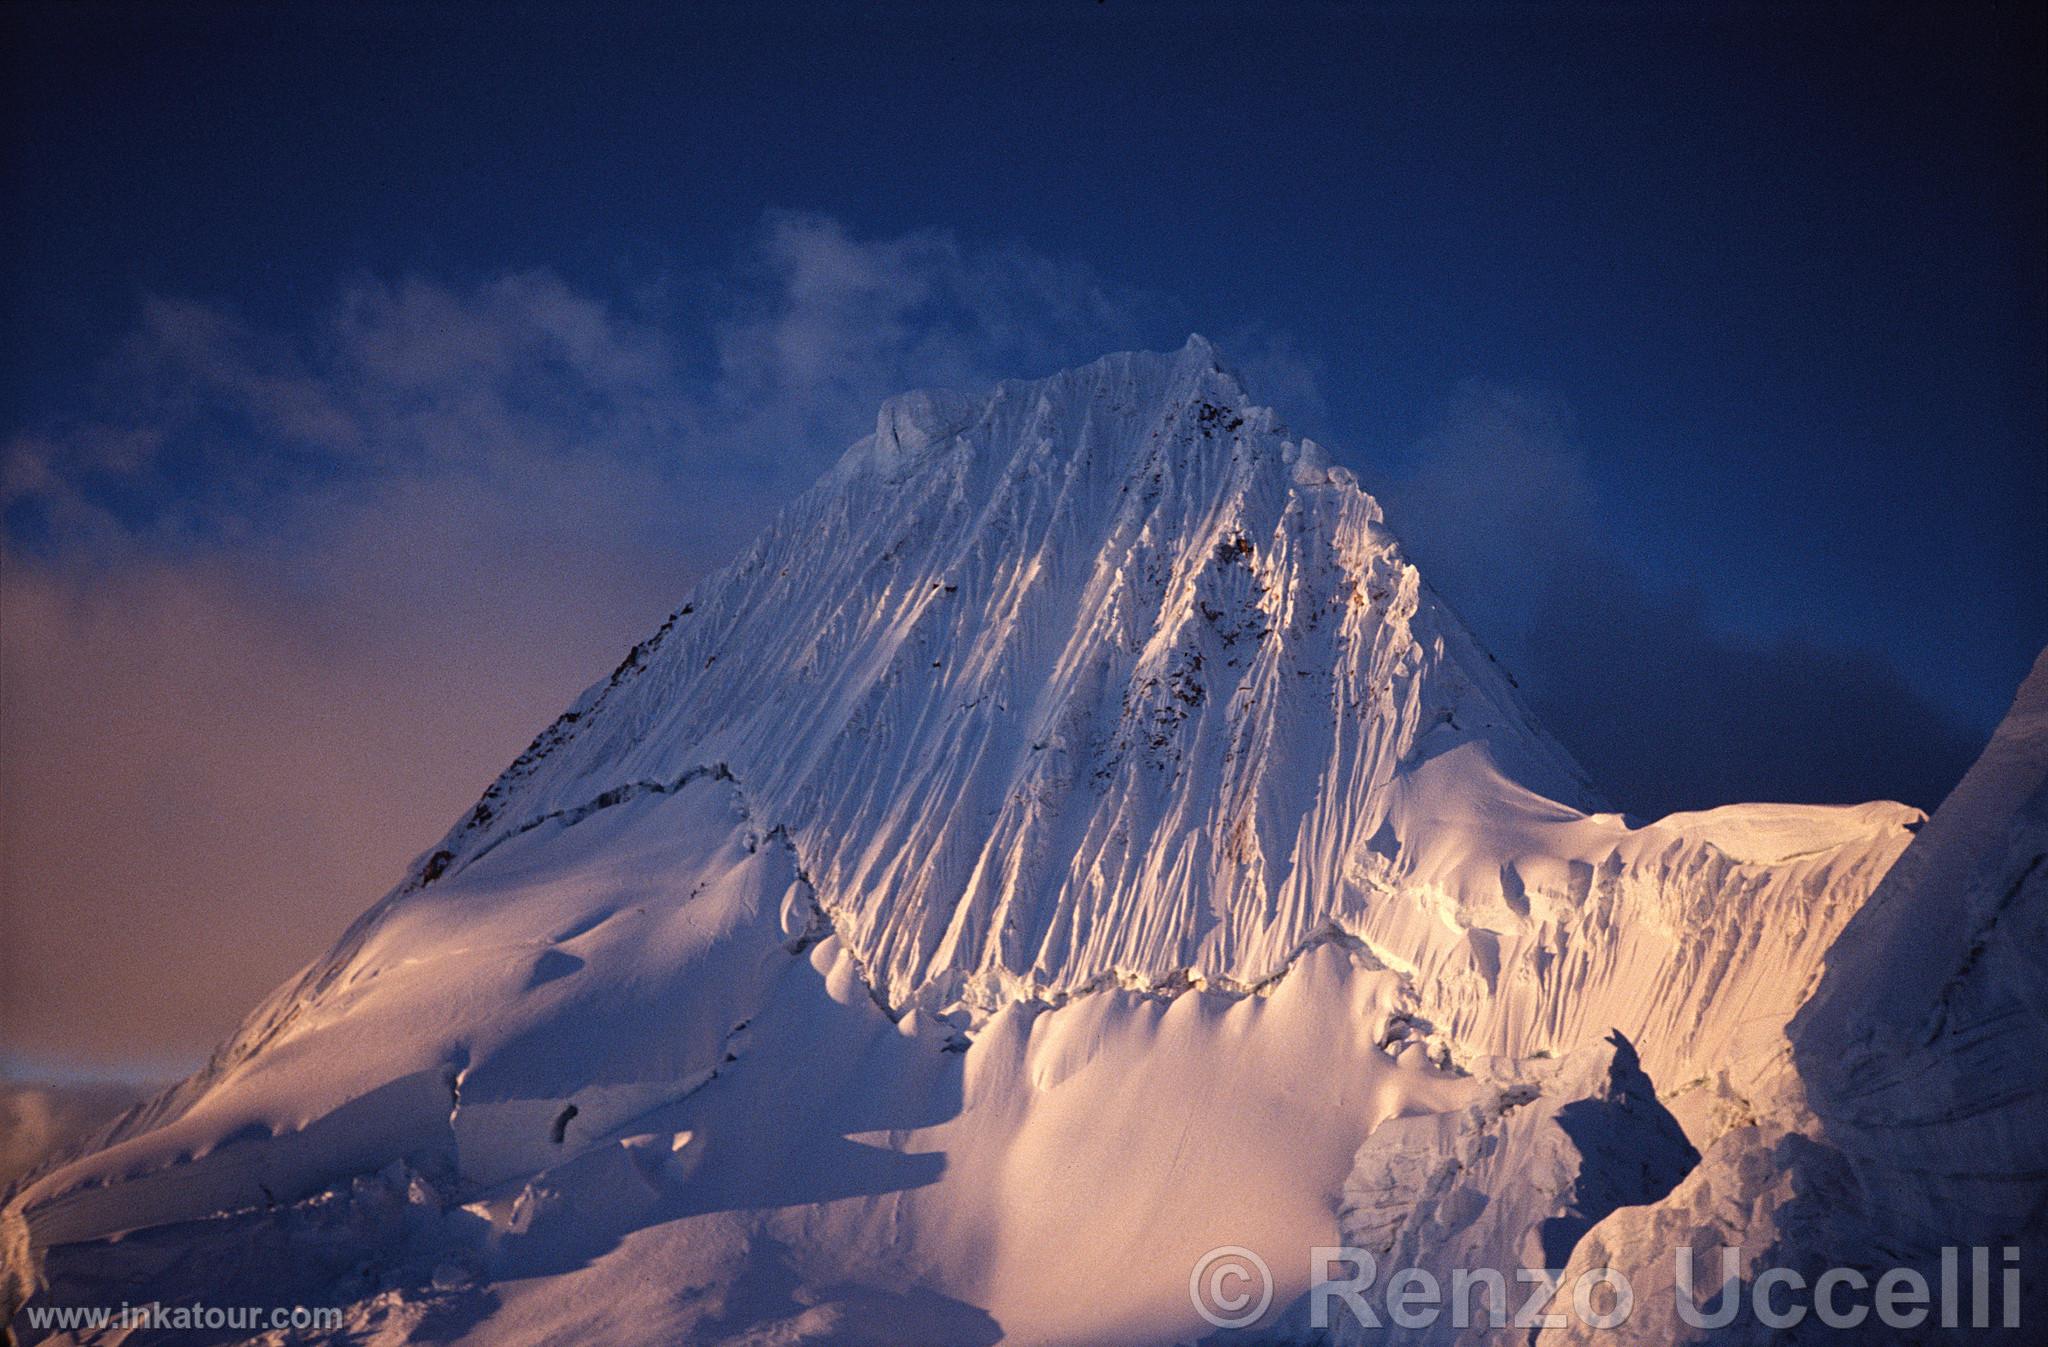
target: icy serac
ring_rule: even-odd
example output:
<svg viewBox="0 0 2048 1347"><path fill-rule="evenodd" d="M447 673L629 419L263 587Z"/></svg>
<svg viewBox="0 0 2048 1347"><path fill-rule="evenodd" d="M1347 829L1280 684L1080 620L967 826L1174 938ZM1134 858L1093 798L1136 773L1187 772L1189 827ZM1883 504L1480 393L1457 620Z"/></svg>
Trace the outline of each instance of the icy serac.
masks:
<svg viewBox="0 0 2048 1347"><path fill-rule="evenodd" d="M1630 1277L1650 1321L1668 1326L1668 1341L1762 1344L1853 1341L1889 1344L1973 1340L2033 1343L2048 1312L2048 958L2048 651L2042 654L1987 748L1828 951L1824 976L1743 1098L1742 1117L1707 1147L1703 1162L1663 1200L1614 1212L1575 1247L1570 1277L1594 1267L1617 1267ZM1674 1247L1695 1248L1697 1317L1710 1321L1722 1307L1723 1250L1731 1250L1738 1305L1753 1305L1760 1275L1788 1268L1802 1280L1774 1303L1794 1322L1773 1324L1746 1309L1715 1329L1688 1329L1676 1315ZM1813 1288L1833 1269L1846 1269L1868 1287L1899 1268L1918 1273L1931 1301L1919 1326L1899 1328L1870 1313L1871 1297L1847 1290L1834 1326L1816 1312ZM1570 1323L1543 1335L1542 1342L1602 1342L1604 1335ZM1974 1291L1976 1249L1984 1250L1984 1293ZM1844 1329L1838 1321L1861 1305L1861 1322ZM2007 1322L2008 1283L2021 1323ZM1945 1280L1959 1294L1940 1300Z"/></svg>
<svg viewBox="0 0 2048 1347"><path fill-rule="evenodd" d="M1424 1261L1458 1251L1546 1251L1621 1203L1657 1201L1692 1157L1655 1094L1700 1129L1767 1065L1834 940L1920 820L1904 807L1734 806L1642 824L1603 809L1569 755L1530 720L1509 677L1429 591L1352 475L1251 401L1204 341L1168 354L1127 354L981 396L915 393L885 404L873 434L558 719L333 950L272 996L197 1077L116 1125L94 1152L41 1178L14 1201L56 1294L115 1285L190 1293L190 1250L235 1247L248 1284L346 1300L361 1331L462 1308L477 1340L1173 1342L1207 1331L1188 1302L1188 1269L1205 1248L1238 1243L1270 1254L1282 1307L1306 1292L1305 1250L1362 1231ZM1556 1172L1550 1188L1503 1201L1499 1146ZM1636 1154L1633 1186L1598 1171L1616 1145ZM1493 1205L1451 1241L1444 1220Z"/></svg>

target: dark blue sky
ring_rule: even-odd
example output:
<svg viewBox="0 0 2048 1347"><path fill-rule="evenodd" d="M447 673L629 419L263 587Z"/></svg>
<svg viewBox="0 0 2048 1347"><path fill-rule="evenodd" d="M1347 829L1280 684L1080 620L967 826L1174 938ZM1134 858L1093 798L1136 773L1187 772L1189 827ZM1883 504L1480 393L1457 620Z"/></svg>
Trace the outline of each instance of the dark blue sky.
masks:
<svg viewBox="0 0 2048 1347"><path fill-rule="evenodd" d="M1103 5L868 7L348 6L9 7L6 431L37 430L76 415L151 296L201 299L258 325L291 326L351 276L427 275L455 285L536 266L621 303L678 274L704 275L731 259L770 208L817 212L868 238L939 226L971 244L1014 242L1145 298L1131 342L1174 346L1188 329L1274 338L1313 371L1321 406L1293 408L1374 480L1405 475L1464 380L1535 391L1567 411L1571 453L1582 457L1597 547L1651 593L1690 588L1698 622L1718 638L1873 652L1968 737L1986 732L2048 632L2043 113L2041 18L2031 5L1829 6L1169 6Z"/></svg>

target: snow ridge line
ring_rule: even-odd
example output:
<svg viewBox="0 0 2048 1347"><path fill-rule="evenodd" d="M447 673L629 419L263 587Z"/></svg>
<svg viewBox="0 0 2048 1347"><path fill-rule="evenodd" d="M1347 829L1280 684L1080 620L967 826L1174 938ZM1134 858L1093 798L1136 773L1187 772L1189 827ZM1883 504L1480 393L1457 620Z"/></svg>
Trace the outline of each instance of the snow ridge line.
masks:
<svg viewBox="0 0 2048 1347"><path fill-rule="evenodd" d="M1207 993L1233 1000L1268 996L1307 957L1322 947L1334 944L1363 959L1371 970L1392 973L1414 1001L1414 983L1408 974L1392 966L1369 941L1332 918L1326 921L1291 950L1273 971L1253 981L1205 975L1189 965L1157 977L1122 969L1104 973L1068 991L1049 991L1023 983L1011 988L1011 1003L1036 1007L1038 1013L1055 1010L1099 992L1123 991L1167 1002L1189 992ZM860 953L843 910L825 901L788 826L779 822L749 838L749 851L778 840L787 849L812 911L806 929L786 943L792 955L802 955L829 935L836 936L871 1000L893 1024L920 1005L896 1005L884 994ZM669 781L638 781L610 788L581 805L540 815L493 838L482 850L437 873L436 878L450 876L478 861L503 842L555 821L569 827L603 810L648 795L673 794L700 780L722 781L732 787L743 818L759 825L748 791L724 761L693 767ZM1434 1027L1416 1012L1399 1017L1429 1033ZM1451 1069L1463 1071L1445 1043L1442 1058ZM1407 1039L1388 1039L1385 1049Z"/></svg>
<svg viewBox="0 0 2048 1347"><path fill-rule="evenodd" d="M1275 970L1253 981L1204 974L1190 965L1156 977L1127 970L1116 970L1096 976L1071 989L1049 991L1021 984L1013 989L1015 1002L1053 1009L1098 992L1120 990L1167 1002L1191 991L1219 995L1232 1000L1268 996L1304 958L1319 948L1335 944L1364 959L1371 970L1393 973L1405 987L1413 987L1409 976L1388 964L1365 938L1346 928L1333 918L1326 921L1291 950Z"/></svg>
<svg viewBox="0 0 2048 1347"><path fill-rule="evenodd" d="M605 790L584 804L539 815L513 828L502 831L473 854L446 863L421 879L415 889L441 878L449 878L476 863L505 842L555 821L568 828L603 810L646 796L674 794L701 779L724 782L732 786L743 820L758 824L748 793L725 761L721 761L693 767L667 781L649 780L630 782ZM778 823L765 831L748 836L748 851L777 840L789 851L798 880L802 883L813 913L806 930L786 944L791 954L803 954L829 934L838 936L871 998L894 1023L908 1008L893 1007L876 986L845 928L843 914L824 903L787 826Z"/></svg>
<svg viewBox="0 0 2048 1347"><path fill-rule="evenodd" d="M649 794L658 795L675 793L697 780L708 778L738 784L726 764L721 762L692 768L670 781L636 781L608 789L583 805L542 814L515 828L500 832L474 853L456 860L452 858L420 881L419 888L436 879L450 877L480 860L505 842L552 822L561 821L564 827L572 826L595 813ZM449 854L437 851L436 856Z"/></svg>

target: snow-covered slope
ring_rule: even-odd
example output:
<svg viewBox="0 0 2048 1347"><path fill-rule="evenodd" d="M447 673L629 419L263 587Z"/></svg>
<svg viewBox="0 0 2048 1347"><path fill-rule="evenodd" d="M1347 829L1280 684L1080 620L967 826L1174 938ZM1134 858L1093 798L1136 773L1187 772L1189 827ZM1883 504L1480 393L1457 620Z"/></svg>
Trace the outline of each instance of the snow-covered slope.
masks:
<svg viewBox="0 0 2048 1347"><path fill-rule="evenodd" d="M740 1338L809 1296L828 1340L931 1321L936 1341L1163 1341L1198 1335L1185 1284L1192 1256L1217 1243L1264 1248L1298 1284L1307 1246L1337 1241L1343 1185L1368 1170L1375 1126L1404 1115L1496 1110L1506 1089L1635 1097L1605 1040L1620 1030L1659 1090L1718 1075L1767 1053L1818 974L1822 954L1907 841L1919 815L1900 807L1735 806L1643 825L1606 811L1494 662L1425 586L1352 476L1251 401L1199 338L1177 354L1128 354L981 397L914 393L884 406L875 432L562 716L334 950L273 996L199 1076L117 1126L97 1153L42 1178L15 1203L66 1295L110 1275L175 1284L178 1250L223 1239L281 1249L313 1210L353 1230L403 1211L404 1240L336 1237L362 1314L465 1313L479 1341L575 1330L621 1341ZM1525 1060L1585 1050L1608 1064L1563 1073ZM709 1290L680 1308L669 1293L690 1276ZM656 1266L667 1300L632 1289Z"/></svg>

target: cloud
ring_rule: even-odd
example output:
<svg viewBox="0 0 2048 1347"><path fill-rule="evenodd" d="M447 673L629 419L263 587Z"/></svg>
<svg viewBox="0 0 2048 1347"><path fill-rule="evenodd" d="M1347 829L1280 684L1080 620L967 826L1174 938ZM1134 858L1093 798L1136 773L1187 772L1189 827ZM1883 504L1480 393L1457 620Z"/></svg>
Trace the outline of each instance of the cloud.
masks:
<svg viewBox="0 0 2048 1347"><path fill-rule="evenodd" d="M1389 513L1425 575L1519 674L1534 710L1621 807L1648 816L1745 800L1845 803L1887 797L1932 809L1966 769L1980 745L1913 689L1885 657L1794 633L1771 639L1732 636L1714 627L1698 590L1659 590L1637 576L1605 539L1599 499L1564 403L1541 390L1473 382L1456 390L1408 476L1386 485Z"/></svg>
<svg viewBox="0 0 2048 1347"><path fill-rule="evenodd" d="M11 1053L30 1062L189 1062L370 903L554 714L864 431L883 396L917 384L975 384L1130 344L1135 307L1075 268L1012 247L974 248L938 231L867 240L820 216L774 215L731 266L635 304L605 302L548 272L513 273L464 288L418 278L356 278L298 329L263 329L214 304L164 297L146 303L82 416L16 437L0 456L0 793L9 802L0 823L0 1017Z"/></svg>
<svg viewBox="0 0 2048 1347"><path fill-rule="evenodd" d="M1229 363L1253 398L1279 411L1292 431L1323 439L1331 437L1330 413L1323 389L1330 373L1324 359L1300 348L1291 333L1264 325L1252 325L1225 332L1220 340Z"/></svg>
<svg viewBox="0 0 2048 1347"><path fill-rule="evenodd" d="M715 402L726 415L786 444L837 443L867 426L848 421L848 411L868 419L881 398L914 386L975 388L1002 378L1047 373L1127 343L1152 315L1150 302L1130 292L1111 289L1081 266L1050 259L1016 244L970 250L948 231L922 230L884 241L858 241L837 221L816 215L780 212L769 215L735 285L726 291L728 315L715 328L718 380Z"/></svg>
<svg viewBox="0 0 2048 1347"><path fill-rule="evenodd" d="M143 1087L125 1082L26 1085L0 1079L0 1198L5 1196L10 1185L49 1158L84 1141L89 1134L143 1097Z"/></svg>
<svg viewBox="0 0 2048 1347"><path fill-rule="evenodd" d="M1958 780L1982 746L1911 688L1890 662L1874 652L1834 646L1797 634L1766 641L1731 637L1713 630L1697 592L1655 593L1617 566L1590 559L1582 568L1553 575L1534 622L1529 675L1537 710L1622 805L1648 815L1751 799L1847 803L1874 797L1897 799L1932 810Z"/></svg>
<svg viewBox="0 0 2048 1347"><path fill-rule="evenodd" d="M1511 665L1526 667L1537 589L1576 563L1600 534L1594 487L1585 458L1573 445L1571 413L1560 400L1536 388L1471 381L1462 384L1447 398L1437 424L1417 448L1416 465L1408 475L1386 486L1393 522L1433 585L1452 599L1462 615Z"/></svg>

